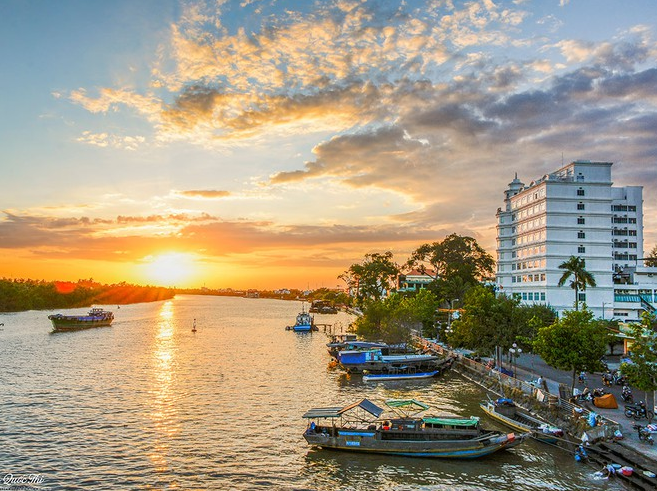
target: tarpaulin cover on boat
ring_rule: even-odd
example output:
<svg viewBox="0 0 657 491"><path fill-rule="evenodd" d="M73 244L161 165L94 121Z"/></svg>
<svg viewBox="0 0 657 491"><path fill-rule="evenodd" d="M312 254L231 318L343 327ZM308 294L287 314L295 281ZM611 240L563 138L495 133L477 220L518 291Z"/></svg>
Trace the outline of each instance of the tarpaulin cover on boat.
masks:
<svg viewBox="0 0 657 491"><path fill-rule="evenodd" d="M600 397L595 397L593 402L596 407L605 408L610 408L614 409L619 407L613 394L607 394Z"/></svg>
<svg viewBox="0 0 657 491"><path fill-rule="evenodd" d="M468 419L446 418L423 418L423 421L428 424L450 425L455 426L476 426L479 422L479 418L473 417Z"/></svg>
<svg viewBox="0 0 657 491"><path fill-rule="evenodd" d="M429 406L421 402L420 402L413 399L409 400L387 400L385 404L392 408L408 408L416 410L425 410L429 409Z"/></svg>
<svg viewBox="0 0 657 491"><path fill-rule="evenodd" d="M382 414L384 410L365 398L364 399L360 401L343 407L333 407L317 408L307 411L303 416L303 418L336 418L353 409L358 408L362 409L369 413L377 419Z"/></svg>

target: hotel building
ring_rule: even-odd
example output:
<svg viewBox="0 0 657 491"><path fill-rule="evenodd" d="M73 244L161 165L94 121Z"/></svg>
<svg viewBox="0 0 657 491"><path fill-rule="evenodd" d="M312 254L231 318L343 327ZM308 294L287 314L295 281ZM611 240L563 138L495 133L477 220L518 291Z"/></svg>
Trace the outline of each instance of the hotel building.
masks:
<svg viewBox="0 0 657 491"><path fill-rule="evenodd" d="M643 310L653 310L657 300L657 268L643 268L643 237L642 186L614 187L611 178L612 162L575 161L528 184L521 182L516 175L504 194L504 205L497 210L497 262L496 285L499 292L517 296L526 304L539 303L551 305L558 312L574 308L575 294L568 281L562 288L557 285L564 271L558 267L572 256L585 258L585 268L594 276L597 286L579 292L579 302L585 302L597 317L636 321Z"/></svg>

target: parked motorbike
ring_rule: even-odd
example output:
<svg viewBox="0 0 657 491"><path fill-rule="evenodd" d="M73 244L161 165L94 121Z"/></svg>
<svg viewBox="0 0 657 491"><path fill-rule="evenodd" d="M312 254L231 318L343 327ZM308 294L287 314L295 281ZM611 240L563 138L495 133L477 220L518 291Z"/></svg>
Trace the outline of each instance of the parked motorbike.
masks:
<svg viewBox="0 0 657 491"><path fill-rule="evenodd" d="M587 376L585 372L583 371L579 373L578 379L580 384L586 384L587 380Z"/></svg>
<svg viewBox="0 0 657 491"><path fill-rule="evenodd" d="M612 374L608 371L602 376L602 382L604 386L610 387L612 386L613 378Z"/></svg>
<svg viewBox="0 0 657 491"><path fill-rule="evenodd" d="M588 387L585 387L583 391L575 394L573 396L571 399L571 402L580 403L580 402L591 401L593 399L590 391Z"/></svg>
<svg viewBox="0 0 657 491"><path fill-rule="evenodd" d="M597 388L593 389L592 393L591 393L593 398L600 397L608 393L607 392L603 387L602 387Z"/></svg>
<svg viewBox="0 0 657 491"><path fill-rule="evenodd" d="M654 443L654 440L650 431L644 426L636 424L633 424L633 428L637 430L639 438L639 440L651 445L655 444Z"/></svg>
<svg viewBox="0 0 657 491"><path fill-rule="evenodd" d="M627 381L620 371L615 371L613 374L613 382L617 385L625 385Z"/></svg>
<svg viewBox="0 0 657 491"><path fill-rule="evenodd" d="M621 396L623 402L631 404L634 403L633 396L631 389L626 385L624 385L622 389Z"/></svg>
<svg viewBox="0 0 657 491"><path fill-rule="evenodd" d="M634 404L629 404L625 405L624 415L628 418L634 418L635 420L639 420L645 417L650 421L654 418L654 413L646 408L645 403L642 401Z"/></svg>

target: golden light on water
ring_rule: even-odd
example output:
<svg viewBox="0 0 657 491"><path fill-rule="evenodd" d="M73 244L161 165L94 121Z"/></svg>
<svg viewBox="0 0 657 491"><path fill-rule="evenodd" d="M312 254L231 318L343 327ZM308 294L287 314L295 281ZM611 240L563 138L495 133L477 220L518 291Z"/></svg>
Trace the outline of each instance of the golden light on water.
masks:
<svg viewBox="0 0 657 491"><path fill-rule="evenodd" d="M150 416L158 434L156 442L149 456L157 472L165 472L168 468L169 439L179 431L179 424L177 420L176 395L174 386L176 373L176 355L177 349L175 335L175 328L173 322L174 314L173 301L168 301L163 303L159 313L158 325L153 346L152 363L154 377L151 390L151 411Z"/></svg>

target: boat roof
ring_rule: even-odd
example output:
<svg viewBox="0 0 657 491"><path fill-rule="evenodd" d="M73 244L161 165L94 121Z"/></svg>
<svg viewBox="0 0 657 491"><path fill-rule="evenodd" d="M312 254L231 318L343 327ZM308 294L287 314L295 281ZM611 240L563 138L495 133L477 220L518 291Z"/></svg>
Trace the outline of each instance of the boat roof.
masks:
<svg viewBox="0 0 657 491"><path fill-rule="evenodd" d="M337 418L354 409L361 409L372 415L373 417L377 418L385 411L367 399L362 399L361 401L342 407L327 407L311 409L304 414L302 418Z"/></svg>
<svg viewBox="0 0 657 491"><path fill-rule="evenodd" d="M394 400L387 400L386 405L394 409L402 409L416 411L423 411L429 409L430 406L424 403L412 399L398 400Z"/></svg>

